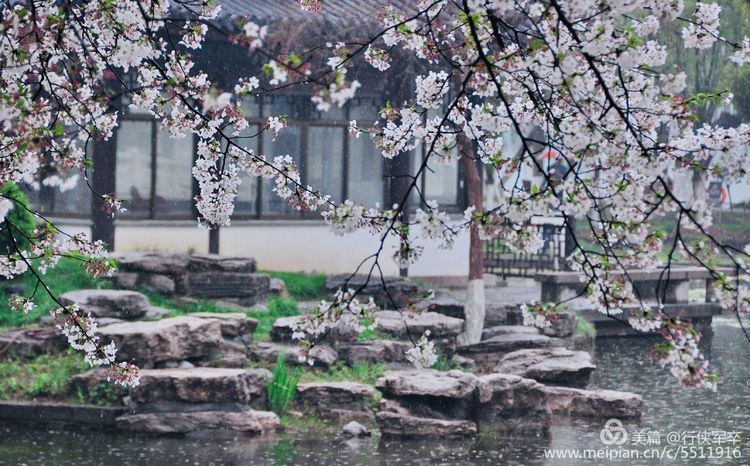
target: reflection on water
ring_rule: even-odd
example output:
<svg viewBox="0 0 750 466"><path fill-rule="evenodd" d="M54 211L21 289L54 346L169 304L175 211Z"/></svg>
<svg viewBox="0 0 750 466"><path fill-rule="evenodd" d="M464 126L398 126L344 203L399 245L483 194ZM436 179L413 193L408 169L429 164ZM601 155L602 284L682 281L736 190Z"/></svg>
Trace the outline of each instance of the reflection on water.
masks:
<svg viewBox="0 0 750 466"><path fill-rule="evenodd" d="M548 437L498 435L488 426L483 426L479 435L472 439L415 441L385 440L376 436L370 439L347 441L337 438L335 427L320 429L298 428L272 436L219 438L215 437L186 438L26 429L0 429L0 464L202 465L209 464L284 464L315 465L360 464L372 465L409 464L505 464L514 465L607 464L605 460L593 460L589 463L543 459L546 448L603 448L599 436L603 421L570 420L556 425ZM589 387L632 391L643 394L646 401L644 417L638 422L624 423L628 430L657 430L665 435L670 431L710 430L743 431L743 457L738 460L714 460L714 464L750 464L750 390L750 344L742 336L740 327L729 318L721 317L714 320L714 336L708 349L712 365L723 377L716 393L682 388L668 374L644 358L650 343L641 340L617 339L597 343L595 359L597 367ZM654 462L622 460L618 464L660 464ZM708 464L709 460L696 460L691 464Z"/></svg>

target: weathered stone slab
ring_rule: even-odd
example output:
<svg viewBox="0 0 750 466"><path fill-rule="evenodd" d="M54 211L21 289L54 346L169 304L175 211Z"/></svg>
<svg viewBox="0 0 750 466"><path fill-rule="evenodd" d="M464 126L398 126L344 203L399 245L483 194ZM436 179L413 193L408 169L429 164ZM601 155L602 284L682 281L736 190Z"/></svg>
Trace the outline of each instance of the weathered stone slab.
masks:
<svg viewBox="0 0 750 466"><path fill-rule="evenodd" d="M137 292L124 290L88 289L68 292L61 295L59 300L66 305L77 304L82 311L89 313L97 317L108 317L126 319L137 319L145 315L150 306L148 300L145 295Z"/></svg>
<svg viewBox="0 0 750 466"><path fill-rule="evenodd" d="M376 400L376 391L371 385L349 382L319 382L315 383L302 383L297 386L297 398L296 403L307 409L310 409L325 417L346 417L358 414L371 414L371 404Z"/></svg>
<svg viewBox="0 0 750 466"><path fill-rule="evenodd" d="M386 333L396 336L403 337L410 333L418 338L426 331L429 331L431 338L437 339L448 338L454 338L462 332L464 328L464 320L447 316L434 312L425 312L419 313L411 311L378 311L373 313L376 327Z"/></svg>
<svg viewBox="0 0 750 466"><path fill-rule="evenodd" d="M287 364L293 365L308 364L301 360L303 350L298 344L286 344L271 342L257 342L252 349L252 356L254 360L274 364L280 355L285 355L285 360ZM338 359L339 355L333 348L326 344L318 344L309 350L309 357L313 359L314 365L319 365L326 367L333 365Z"/></svg>
<svg viewBox="0 0 750 466"><path fill-rule="evenodd" d="M280 428L280 422L276 413L265 411L245 410L240 412L212 411L186 412L171 412L128 414L118 417L116 421L118 429L140 432L160 433L164 434L183 433L218 429L236 431L251 434L257 434L276 431Z"/></svg>
<svg viewBox="0 0 750 466"><path fill-rule="evenodd" d="M58 329L52 328L28 329L21 328L10 330L0 333L0 359L10 356L26 358L32 358L40 355L61 352L65 350L68 346L67 339Z"/></svg>
<svg viewBox="0 0 750 466"><path fill-rule="evenodd" d="M478 403L474 411L477 421L491 423L494 429L509 431L531 431L535 432L548 430L550 422L550 411L547 405L547 397L544 386L536 381L509 374L494 373L479 377L479 390Z"/></svg>
<svg viewBox="0 0 750 466"><path fill-rule="evenodd" d="M158 369L145 369L141 371L140 384L130 391L130 404L138 411L184 411L184 404L232 404L249 405L266 399L266 388L272 376L267 369L244 369L197 367L192 368Z"/></svg>
<svg viewBox="0 0 750 466"><path fill-rule="evenodd" d="M358 274L350 278L349 275L338 275L328 277L326 281L326 289L330 292L334 292L341 288L354 289L358 289L364 286L360 294L365 297L372 297L376 304L381 308L387 309L400 308L407 306L417 301L419 297L420 293L419 287L414 283L408 279L399 277L385 277L384 279L388 292L386 293L379 278L371 278L368 282L366 275ZM364 287L366 280L368 284ZM350 280L345 283L348 278Z"/></svg>
<svg viewBox="0 0 750 466"><path fill-rule="evenodd" d="M587 384L591 373L596 368L589 353L584 351L573 351L560 347L553 348L527 349L515 351L504 355L493 371L499 373L512 374L549 384L582 387Z"/></svg>
<svg viewBox="0 0 750 466"><path fill-rule="evenodd" d="M641 416L644 404L643 398L639 395L633 393L608 390L587 390L563 387L544 387L547 403L553 413L561 415L585 417L612 418L637 418Z"/></svg>
<svg viewBox="0 0 750 466"><path fill-rule="evenodd" d="M122 407L108 407L52 402L35 401L0 401L0 421L16 423L24 427L31 425L53 426L57 428L69 426L74 428L87 427L102 429L110 429L115 427L115 419L126 410Z"/></svg>
<svg viewBox="0 0 750 466"><path fill-rule="evenodd" d="M538 328L530 326L518 325L499 325L501 326L486 327L483 331L482 336L482 340L486 340L500 335L515 334L524 334L537 335L541 333Z"/></svg>
<svg viewBox="0 0 750 466"><path fill-rule="evenodd" d="M174 274L186 271L189 263L189 255L182 253L129 253L120 256L117 260L119 270L126 272L144 272L160 274Z"/></svg>
<svg viewBox="0 0 750 466"><path fill-rule="evenodd" d="M413 345L409 342L405 341L385 340L373 340L369 341L341 344L338 349L339 356L350 364L358 362L381 363L403 363L407 362L406 353Z"/></svg>
<svg viewBox="0 0 750 466"><path fill-rule="evenodd" d="M489 372L496 366L505 354L522 349L537 348L548 348L556 346L562 346L562 340L538 334L520 333L508 333L498 335L482 341L476 344L462 346L458 347L457 352L462 356L470 358L474 360L479 370L483 372Z"/></svg>
<svg viewBox="0 0 750 466"><path fill-rule="evenodd" d="M427 396L457 399L467 399L472 397L477 388L478 380L476 376L459 370L446 371L430 370L415 370L388 371L376 381L376 386L386 397L403 396Z"/></svg>
<svg viewBox="0 0 750 466"><path fill-rule="evenodd" d="M223 256L215 254L194 254L189 256L188 263L188 270L192 271L207 272L213 271L220 272L239 272L252 273L256 272L257 268L256 262L254 258L237 256Z"/></svg>
<svg viewBox="0 0 750 466"><path fill-rule="evenodd" d="M437 296L437 297L417 303L416 309L420 311L434 312L460 319L464 319L465 317L463 303L456 299L445 296Z"/></svg>
<svg viewBox="0 0 750 466"><path fill-rule="evenodd" d="M118 359L132 361L145 368L160 367L169 362L189 361L195 364L204 364L213 363L227 365L243 365L246 361L245 352L249 334L244 341L226 337L227 329L240 324L230 322L226 314L210 315L189 315L163 319L151 322L132 322L118 323L99 328L98 332L104 341L114 341L118 348ZM246 321L247 328L254 328L252 321L243 316Z"/></svg>
<svg viewBox="0 0 750 466"><path fill-rule="evenodd" d="M301 322L304 316L290 316L288 317L281 317L276 320L271 328L270 335L272 341L280 343L299 343L293 339L292 336L298 326Z"/></svg>
<svg viewBox="0 0 750 466"><path fill-rule="evenodd" d="M465 420L442 419L426 418L398 412L381 411L375 415L381 435L388 437L433 437L437 438L456 437L471 435L477 433L477 424L471 421Z"/></svg>
<svg viewBox="0 0 750 466"><path fill-rule="evenodd" d="M209 272L192 272L188 274L187 283L188 288L187 295L202 298L253 298L260 301L266 294L270 284L270 277L262 274L216 271Z"/></svg>

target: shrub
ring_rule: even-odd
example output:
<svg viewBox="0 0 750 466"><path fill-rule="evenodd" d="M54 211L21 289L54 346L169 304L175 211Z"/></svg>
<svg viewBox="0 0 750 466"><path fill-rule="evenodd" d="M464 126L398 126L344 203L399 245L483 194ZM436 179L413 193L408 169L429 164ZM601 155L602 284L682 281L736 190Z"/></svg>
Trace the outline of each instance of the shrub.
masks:
<svg viewBox="0 0 750 466"><path fill-rule="evenodd" d="M13 239L19 248L24 249L28 247L30 243L28 238L33 234L35 227L35 219L33 214L29 210L29 203L28 199L18 186L12 183L5 183L0 188L0 197L4 200L11 200L13 203L13 208L6 214L6 221L0 224L0 254L7 254L15 250Z"/></svg>
<svg viewBox="0 0 750 466"><path fill-rule="evenodd" d="M280 355L273 369L273 378L267 389L269 408L273 411L279 414L285 413L289 408L294 398L299 380L300 376L300 368L291 369L286 363L284 355Z"/></svg>

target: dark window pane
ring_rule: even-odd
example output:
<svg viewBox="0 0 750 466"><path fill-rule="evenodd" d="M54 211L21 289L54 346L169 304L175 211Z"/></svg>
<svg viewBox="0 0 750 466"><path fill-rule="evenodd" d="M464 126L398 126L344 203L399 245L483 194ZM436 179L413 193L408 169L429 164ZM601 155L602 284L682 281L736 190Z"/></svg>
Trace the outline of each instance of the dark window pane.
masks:
<svg viewBox="0 0 750 466"><path fill-rule="evenodd" d="M151 157L152 123L147 121L126 121L121 121L117 136L116 186L118 197L123 201L128 213L141 215L148 214L149 210L151 187Z"/></svg>
<svg viewBox="0 0 750 466"><path fill-rule="evenodd" d="M360 121L373 121L378 119L381 106L376 100L368 98L355 99L350 102L350 111L349 118Z"/></svg>
<svg viewBox="0 0 750 466"><path fill-rule="evenodd" d="M242 216L255 216L257 203L257 187L258 179L245 174L241 174L241 178L242 182L238 188L238 193L235 202L235 207L234 214ZM258 154L258 137L234 140L237 144ZM240 136L252 136L258 133L259 129L258 125L250 125L241 132Z"/></svg>
<svg viewBox="0 0 750 466"><path fill-rule="evenodd" d="M79 174L77 183L70 189L61 192L59 188L53 188L54 202L54 210L55 214L61 214L79 216L85 216L89 215L91 207L91 191L86 182L82 174Z"/></svg>
<svg viewBox="0 0 750 466"><path fill-rule="evenodd" d="M363 135L358 138L349 137L348 170L348 198L369 207L373 206L378 203L383 206L384 186L384 159L369 138Z"/></svg>
<svg viewBox="0 0 750 466"><path fill-rule="evenodd" d="M325 194L330 194L335 202L342 200L343 192L343 151L345 132L344 127L314 127L310 126L308 133L307 170L307 179L306 183Z"/></svg>
<svg viewBox="0 0 750 466"><path fill-rule="evenodd" d="M427 201L436 201L442 205L456 205L458 202L458 164L456 160L452 164L446 165L445 164L429 163L430 170L425 170L425 191L424 196Z"/></svg>
<svg viewBox="0 0 750 466"><path fill-rule="evenodd" d="M191 134L179 139L171 139L168 130L157 128L157 152L156 163L157 171L156 178L155 215L179 215L190 216L193 202L192 195L192 168L194 157L193 139Z"/></svg>
<svg viewBox="0 0 750 466"><path fill-rule="evenodd" d="M301 147L300 138L301 132L299 127L292 126L283 129L275 141L271 140L269 133L264 136L263 152L270 161L276 156L282 155L290 155L299 170ZM291 207L273 191L274 184L273 180L267 180L263 179L262 211L262 215L266 216L291 215L295 216L299 215L298 211Z"/></svg>

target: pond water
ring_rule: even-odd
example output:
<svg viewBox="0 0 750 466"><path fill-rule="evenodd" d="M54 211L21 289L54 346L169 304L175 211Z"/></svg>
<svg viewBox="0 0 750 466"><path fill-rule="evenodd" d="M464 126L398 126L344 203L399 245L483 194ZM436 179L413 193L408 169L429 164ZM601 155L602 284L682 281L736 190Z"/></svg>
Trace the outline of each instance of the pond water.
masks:
<svg viewBox="0 0 750 466"><path fill-rule="evenodd" d="M0 464L152 465L269 464L329 465L344 464L382 465L401 464L497 464L540 465L595 464L750 464L750 344L745 340L737 323L727 316L714 319L714 335L707 348L713 367L720 372L722 379L716 392L684 389L673 378L653 363L641 361L651 345L647 340L619 339L598 342L594 353L597 367L589 387L633 391L643 395L646 402L645 414L640 421L623 423L630 437L624 448L644 451L647 447L633 443L651 431L653 443L658 436L660 443L648 447L659 450L684 445L676 454L687 456L679 461L636 459L622 459L613 463L605 459L571 460L545 458L545 450L583 449L598 450L605 448L599 436L605 421L561 420L544 437L499 435L489 426L483 426L479 435L471 439L457 440L434 439L425 441L381 439L377 437L356 441L347 441L336 438L337 427L301 424L275 436L219 438L215 437L177 438L90 432L0 428ZM707 458L709 445L713 446L715 456L718 437L710 437L709 443L703 443L702 459L695 433L700 432L740 432L740 445L722 443L723 448L739 449L740 457ZM687 437L676 440L675 433L686 432Z"/></svg>

